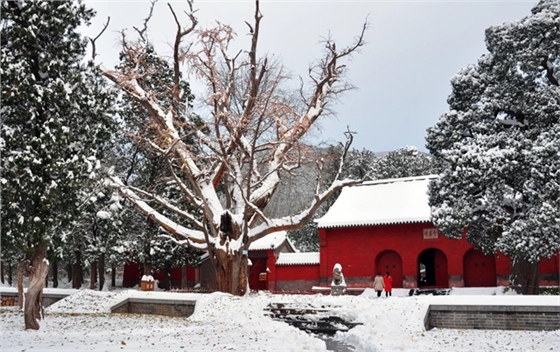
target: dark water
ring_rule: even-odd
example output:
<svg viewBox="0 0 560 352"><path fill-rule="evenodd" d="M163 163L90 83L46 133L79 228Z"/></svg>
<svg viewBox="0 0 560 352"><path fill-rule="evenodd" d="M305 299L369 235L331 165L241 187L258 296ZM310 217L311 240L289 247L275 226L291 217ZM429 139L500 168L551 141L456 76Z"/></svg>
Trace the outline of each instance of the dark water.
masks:
<svg viewBox="0 0 560 352"><path fill-rule="evenodd" d="M363 325L358 322L349 322L345 319L335 315L330 312L328 307L317 308L308 306L287 306L281 303L271 303L265 310L265 314L269 316L274 320L281 321L304 331L310 335L325 341L326 345L328 351L337 352L355 352L355 347L334 339L335 332L343 331L347 331L357 325Z"/></svg>

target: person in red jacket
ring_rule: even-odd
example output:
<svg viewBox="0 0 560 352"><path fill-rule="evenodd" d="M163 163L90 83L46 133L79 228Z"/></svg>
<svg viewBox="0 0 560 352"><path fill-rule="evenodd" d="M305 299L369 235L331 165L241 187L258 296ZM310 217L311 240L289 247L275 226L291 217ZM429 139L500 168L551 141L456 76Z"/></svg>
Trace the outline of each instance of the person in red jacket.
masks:
<svg viewBox="0 0 560 352"><path fill-rule="evenodd" d="M383 278L385 288L386 297L391 296L392 294L392 286L393 278L391 277L389 272L387 271L385 276Z"/></svg>

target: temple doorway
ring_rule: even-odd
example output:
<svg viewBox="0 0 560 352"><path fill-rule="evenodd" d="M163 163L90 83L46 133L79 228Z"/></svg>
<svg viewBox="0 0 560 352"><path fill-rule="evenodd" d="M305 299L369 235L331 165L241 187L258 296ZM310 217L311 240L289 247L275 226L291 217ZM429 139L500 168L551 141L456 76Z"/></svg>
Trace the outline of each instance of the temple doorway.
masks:
<svg viewBox="0 0 560 352"><path fill-rule="evenodd" d="M422 252L418 258L418 287L430 287L445 288L449 287L448 278L448 274L447 259L444 253L440 250L432 248L433 249L428 249Z"/></svg>
<svg viewBox="0 0 560 352"><path fill-rule="evenodd" d="M403 277L402 260L400 256L397 252L389 250L379 254L376 263L376 269L372 276L375 276L379 271L383 276L388 270L393 279L393 288L403 288Z"/></svg>

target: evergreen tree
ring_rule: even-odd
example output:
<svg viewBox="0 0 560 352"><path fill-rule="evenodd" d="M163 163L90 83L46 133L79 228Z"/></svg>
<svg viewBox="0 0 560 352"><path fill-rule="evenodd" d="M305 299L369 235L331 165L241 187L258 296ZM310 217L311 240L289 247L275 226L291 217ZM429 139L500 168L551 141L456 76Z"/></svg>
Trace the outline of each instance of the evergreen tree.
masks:
<svg viewBox="0 0 560 352"><path fill-rule="evenodd" d="M126 251L126 237L128 233L123 221L126 211L123 207L124 200L113 190L105 186L102 176L81 192L81 203L80 214L72 224L62 233L58 259L60 257L67 265L73 266L72 288L80 288L83 280L83 266L90 266L90 288L94 290L96 282L100 282L98 287L101 291L105 285L106 268L124 264Z"/></svg>
<svg viewBox="0 0 560 352"><path fill-rule="evenodd" d="M560 106L560 3L556 0L543 0L532 9L532 14L518 21L486 29L486 42L488 53L482 56L477 63L461 70L451 79L452 93L448 99L450 109L427 134L427 147L444 168L442 177L431 185L430 193L433 221L442 232L451 237L461 237L465 231L467 240L488 254L500 252L512 257L512 287L521 293L538 294L538 264L541 257L549 258L560 249Z"/></svg>
<svg viewBox="0 0 560 352"><path fill-rule="evenodd" d="M30 279L25 307L25 328L39 329L41 295L49 265L45 257L55 235L71 222L81 207L79 193L85 182L95 177L99 170L103 143L109 140L112 128L111 98L101 82L101 77L91 64L84 63L87 42L78 32L78 27L89 22L95 13L79 3L52 1L1 1L2 34L1 63L2 124L0 145L2 149L2 245L9 248L17 261L27 261Z"/></svg>
<svg viewBox="0 0 560 352"><path fill-rule="evenodd" d="M384 179L420 176L437 173L438 168L435 165L434 161L429 155L419 152L416 147L409 146L387 153L384 157L377 159L372 167L375 180L376 179Z"/></svg>

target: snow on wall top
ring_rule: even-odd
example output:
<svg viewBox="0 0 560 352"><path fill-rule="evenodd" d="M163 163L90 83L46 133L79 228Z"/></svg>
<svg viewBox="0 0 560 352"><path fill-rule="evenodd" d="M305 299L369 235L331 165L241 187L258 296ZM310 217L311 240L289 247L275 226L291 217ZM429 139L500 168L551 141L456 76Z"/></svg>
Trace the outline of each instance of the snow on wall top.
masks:
<svg viewBox="0 0 560 352"><path fill-rule="evenodd" d="M287 235L286 231L279 231L267 235L264 237L250 244L249 249L250 251L261 250L276 249L284 243L287 239Z"/></svg>
<svg viewBox="0 0 560 352"><path fill-rule="evenodd" d="M312 264L320 264L320 252L305 252L303 253L280 253L276 265L291 265Z"/></svg>
<svg viewBox="0 0 560 352"><path fill-rule="evenodd" d="M428 183L439 176L436 175L380 180L367 182L360 185L344 188L336 201L326 214L321 218L316 220L319 228L345 227L390 224L425 222L430 221L430 208L428 204Z"/></svg>

